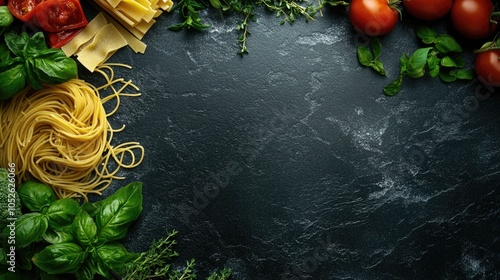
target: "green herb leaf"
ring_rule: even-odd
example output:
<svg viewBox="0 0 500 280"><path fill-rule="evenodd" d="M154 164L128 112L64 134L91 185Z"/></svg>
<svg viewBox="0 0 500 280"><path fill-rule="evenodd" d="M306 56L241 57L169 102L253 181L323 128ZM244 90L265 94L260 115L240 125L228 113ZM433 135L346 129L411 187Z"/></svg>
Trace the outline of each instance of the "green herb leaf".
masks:
<svg viewBox="0 0 500 280"><path fill-rule="evenodd" d="M34 255L32 260L35 265L42 270L50 274L57 274L76 273L84 261L87 255L85 251L79 245L72 243L61 243L59 244L49 245L40 252Z"/></svg>
<svg viewBox="0 0 500 280"><path fill-rule="evenodd" d="M451 58L452 57L446 56L442 58L440 62L441 66L448 67L458 67L458 64Z"/></svg>
<svg viewBox="0 0 500 280"><path fill-rule="evenodd" d="M400 92L404 76L403 75L399 75L395 80L385 87L384 88L384 93L389 96L393 96Z"/></svg>
<svg viewBox="0 0 500 280"><path fill-rule="evenodd" d="M367 47L363 46L359 46L357 49L357 51L358 61L364 66L370 66L373 59L372 53L371 52Z"/></svg>
<svg viewBox="0 0 500 280"><path fill-rule="evenodd" d="M472 80L474 77L474 71L470 69L468 70L457 70L456 75L457 78L463 80Z"/></svg>
<svg viewBox="0 0 500 280"><path fill-rule="evenodd" d="M16 248L23 248L34 242L41 240L44 234L48 227L48 223L46 217L42 214L36 212L34 213L28 213L23 215L17 219L15 224L16 226L15 230L16 238Z"/></svg>
<svg viewBox="0 0 500 280"><path fill-rule="evenodd" d="M76 62L71 58L67 57L61 49L50 49L52 50L41 55L34 59L34 67L35 73L38 78L38 80L44 83L57 84L65 82L71 79L76 77L78 72Z"/></svg>
<svg viewBox="0 0 500 280"><path fill-rule="evenodd" d="M97 238L97 227L94 221L86 211L80 210L78 214L75 217L71 227L73 234L77 239L80 244L84 246L89 246L95 242Z"/></svg>
<svg viewBox="0 0 500 280"><path fill-rule="evenodd" d="M117 242L110 243L104 244L96 248L97 254L100 260L104 265L107 271L112 270L120 270L124 268L128 263L136 259L139 255L135 253L131 253L127 251L125 247L121 244Z"/></svg>
<svg viewBox="0 0 500 280"><path fill-rule="evenodd" d="M9 32L4 35L5 39L5 42L10 51L16 56L20 57L24 57L24 48L27 43L29 39L29 35L25 32L23 32L19 35L12 31L10 32Z"/></svg>
<svg viewBox="0 0 500 280"><path fill-rule="evenodd" d="M220 9L222 6L221 2L218 0L210 0L211 5L215 8L218 9Z"/></svg>
<svg viewBox="0 0 500 280"><path fill-rule="evenodd" d="M74 238L71 231L71 226L67 226L65 227L54 229L49 227L43 236L43 239L47 242L53 244L70 242L74 241Z"/></svg>
<svg viewBox="0 0 500 280"><path fill-rule="evenodd" d="M435 30L425 26L421 26L416 29L416 33L418 37L422 40L422 42L426 44L430 44L434 43L435 39L436 39L437 33Z"/></svg>
<svg viewBox="0 0 500 280"><path fill-rule="evenodd" d="M57 200L50 204L46 214L48 218L49 225L55 229L71 225L80 208L79 204L74 200L70 198L62 198Z"/></svg>
<svg viewBox="0 0 500 280"><path fill-rule="evenodd" d="M418 78L422 77L425 73L425 68L424 68L427 62L427 57L429 52L432 48L428 47L430 48L425 48L417 49L410 57L408 62L407 75L411 78Z"/></svg>
<svg viewBox="0 0 500 280"><path fill-rule="evenodd" d="M14 20L14 18L12 14L10 12L7 6L0 6L0 27L6 27L12 24Z"/></svg>
<svg viewBox="0 0 500 280"><path fill-rule="evenodd" d="M142 210L142 184L138 182L134 182L120 189L105 199L102 204L96 217L97 232L98 238L108 241L118 240L124 237L130 224L138 218Z"/></svg>
<svg viewBox="0 0 500 280"><path fill-rule="evenodd" d="M445 71L441 71L439 74L440 77L442 81L449 83L456 81L457 79L456 71L454 70L452 70L447 72Z"/></svg>
<svg viewBox="0 0 500 280"><path fill-rule="evenodd" d="M44 51L49 49L45 41L44 33L40 32L36 32L32 37L27 40L23 50L23 56L25 59L30 58L34 58L38 56L43 54Z"/></svg>
<svg viewBox="0 0 500 280"><path fill-rule="evenodd" d="M436 43L435 45L436 49L440 51L441 53L446 54L450 52L462 52L463 50L461 46L456 41L452 36L445 34L441 34L443 35L438 36L435 42Z"/></svg>
<svg viewBox="0 0 500 280"><path fill-rule="evenodd" d="M92 259L92 258L87 257L85 261L80 267L76 273L75 271L75 277L79 280L95 280L96 268Z"/></svg>
<svg viewBox="0 0 500 280"><path fill-rule="evenodd" d="M377 38L372 38L370 42L370 48L373 54L373 59L376 60L379 58L382 52L382 46L381 41Z"/></svg>
<svg viewBox="0 0 500 280"><path fill-rule="evenodd" d="M94 218L97 214L101 206L103 201L101 200L94 202L90 203L90 202L85 203L81 206L82 210L86 211L90 216L90 217Z"/></svg>
<svg viewBox="0 0 500 280"><path fill-rule="evenodd" d="M18 189L18 194L23 205L27 208L32 211L41 211L43 207L47 207L56 200L55 194L52 189L48 186L42 183L32 180L24 182Z"/></svg>
<svg viewBox="0 0 500 280"><path fill-rule="evenodd" d="M12 67L6 71L0 72L0 84L2 85L0 88L0 100L6 100L10 98L22 90L26 87L26 73L23 64L17 64Z"/></svg>
<svg viewBox="0 0 500 280"><path fill-rule="evenodd" d="M430 53L427 60L427 64L429 71L430 76L433 78L437 77L439 75L440 69L440 63L441 61L439 57L438 58L436 53Z"/></svg>

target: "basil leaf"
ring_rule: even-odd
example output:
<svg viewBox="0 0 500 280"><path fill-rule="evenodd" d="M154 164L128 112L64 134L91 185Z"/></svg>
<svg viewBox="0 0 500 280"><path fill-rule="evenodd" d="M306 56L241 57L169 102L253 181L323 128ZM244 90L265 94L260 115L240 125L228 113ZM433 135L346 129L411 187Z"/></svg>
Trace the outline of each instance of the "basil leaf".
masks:
<svg viewBox="0 0 500 280"><path fill-rule="evenodd" d="M4 43L0 42L0 70L4 70L3 68L12 64L12 59L11 54L8 48Z"/></svg>
<svg viewBox="0 0 500 280"><path fill-rule="evenodd" d="M44 33L40 32L36 32L32 37L28 39L24 47L23 52L23 56L25 59L37 57L37 56L42 54L42 51L49 49L45 41Z"/></svg>
<svg viewBox="0 0 500 280"><path fill-rule="evenodd" d="M404 76L403 75L399 75L395 80L385 87L384 88L384 93L389 96L393 96L400 92Z"/></svg>
<svg viewBox="0 0 500 280"><path fill-rule="evenodd" d="M423 43L428 44L432 44L436 38L437 34L437 33L435 30L428 27L422 26L421 26L416 29L416 35L421 39Z"/></svg>
<svg viewBox="0 0 500 280"><path fill-rule="evenodd" d="M17 219L15 225L16 225L15 232L16 239L15 244L17 248L23 248L34 242L41 240L48 227L47 218L42 214L34 212L36 213L28 213L23 215Z"/></svg>
<svg viewBox="0 0 500 280"><path fill-rule="evenodd" d="M40 252L33 256L32 260L35 265L42 270L50 274L55 274L76 273L86 258L87 254L81 247L73 243L61 243L59 244L53 244L46 247Z"/></svg>
<svg viewBox="0 0 500 280"><path fill-rule="evenodd" d="M41 211L42 207L49 205L56 200L55 194L52 189L48 186L42 183L32 180L24 182L18 189L18 194L23 205L27 207L30 211Z"/></svg>
<svg viewBox="0 0 500 280"><path fill-rule="evenodd" d="M441 71L439 75L442 81L449 83L456 81L457 77L456 75L456 71L452 70L448 72L442 71Z"/></svg>
<svg viewBox="0 0 500 280"><path fill-rule="evenodd" d="M97 233L99 239L103 239L108 241L117 240L124 237L130 224L138 218L142 210L142 183L136 182L123 187L105 199L104 199L100 209L96 217Z"/></svg>
<svg viewBox="0 0 500 280"><path fill-rule="evenodd" d="M458 68L462 68L465 67L465 59L463 57L459 56L458 56L453 59L455 63L456 63Z"/></svg>
<svg viewBox="0 0 500 280"><path fill-rule="evenodd" d="M23 51L26 44L29 39L28 33L24 32L23 32L19 35L12 31L13 32L9 32L4 35L5 39L5 42L10 51L16 56L20 57L24 57L24 53Z"/></svg>
<svg viewBox="0 0 500 280"><path fill-rule="evenodd" d="M49 227L43 236L43 239L47 242L53 244L70 242L74 241L74 238L71 231L71 227L67 226L66 227L55 229L53 229Z"/></svg>
<svg viewBox="0 0 500 280"><path fill-rule="evenodd" d="M43 88L43 86L40 80L35 74L36 68L35 70L34 60L33 58L29 58L25 60L25 69L27 81L30 87L36 90L39 90Z"/></svg>
<svg viewBox="0 0 500 280"><path fill-rule="evenodd" d="M462 48L451 35L443 34L436 38L435 45L436 49L440 51L441 53L446 54L450 52L462 52L463 50Z"/></svg>
<svg viewBox="0 0 500 280"><path fill-rule="evenodd" d="M87 258L86 260L76 273L74 274L77 280L91 280L95 279L96 268L92 261L92 258Z"/></svg>
<svg viewBox="0 0 500 280"><path fill-rule="evenodd" d="M6 27L12 24L14 20L14 18L12 14L10 12L7 6L0 6L0 27Z"/></svg>
<svg viewBox="0 0 500 280"><path fill-rule="evenodd" d="M474 77L474 71L472 70L459 70L456 72L456 76L458 79L465 80L472 80Z"/></svg>
<svg viewBox="0 0 500 280"><path fill-rule="evenodd" d="M220 9L222 6L221 2L218 0L210 0L211 5L215 8L218 9Z"/></svg>
<svg viewBox="0 0 500 280"><path fill-rule="evenodd" d="M407 54L403 54L400 59L400 75L406 75L408 67L409 60L409 56L408 58Z"/></svg>
<svg viewBox="0 0 500 280"><path fill-rule="evenodd" d="M80 244L84 246L89 246L95 242L97 234L97 229L96 225L94 221L86 211L80 210L78 214L75 217L73 222L71 226L72 231L74 235L77 239Z"/></svg>
<svg viewBox="0 0 500 280"><path fill-rule="evenodd" d="M427 60L427 65L429 69L429 73L432 78L434 78L438 76L440 71L440 60L435 53L431 53L433 54L430 54Z"/></svg>
<svg viewBox="0 0 500 280"><path fill-rule="evenodd" d="M61 49L51 49L41 54L33 59L34 72L40 82L45 83L52 84L56 84L65 82L71 79L76 77L78 72L76 62L71 58L67 57Z"/></svg>
<svg viewBox="0 0 500 280"><path fill-rule="evenodd" d="M373 69L378 73L384 76L386 75L386 73L383 64L380 60L376 60L372 62L371 67Z"/></svg>
<svg viewBox="0 0 500 280"><path fill-rule="evenodd" d="M407 73L410 78L418 78L422 77L425 73L425 68L424 68L427 62L427 57L429 52L432 48L428 47L430 48L421 48L416 50L409 59L408 64Z"/></svg>
<svg viewBox="0 0 500 280"><path fill-rule="evenodd" d="M54 229L71 225L72 222L78 212L79 212L80 208L79 204L74 200L70 198L63 198L53 202L49 207L46 214L48 218L49 225Z"/></svg>
<svg viewBox="0 0 500 280"><path fill-rule="evenodd" d="M373 38L370 42L370 48L373 54L373 59L376 60L380 57L382 50L382 46L381 41L377 38Z"/></svg>
<svg viewBox="0 0 500 280"><path fill-rule="evenodd" d="M441 59L440 64L445 67L458 67L458 65L451 57L447 56L446 56Z"/></svg>
<svg viewBox="0 0 500 280"><path fill-rule="evenodd" d="M128 252L122 244L115 242L104 244L96 248L97 254L101 263L101 265L104 265L103 269L107 271L112 270L119 270L123 268L126 264L136 259L139 255L139 254Z"/></svg>
<svg viewBox="0 0 500 280"><path fill-rule="evenodd" d="M101 200L94 202L91 203L89 202L83 204L81 208L85 211L90 215L90 217L94 218L98 212L101 206L103 201Z"/></svg>
<svg viewBox="0 0 500 280"><path fill-rule="evenodd" d="M357 49L357 54L358 60L362 66L370 66L371 63L373 59L371 51L368 48L364 46L359 46Z"/></svg>
<svg viewBox="0 0 500 280"><path fill-rule="evenodd" d="M2 85L0 88L0 100L6 100L10 98L22 90L26 87L26 74L24 68L22 64L18 64L7 70L0 73L0 85Z"/></svg>

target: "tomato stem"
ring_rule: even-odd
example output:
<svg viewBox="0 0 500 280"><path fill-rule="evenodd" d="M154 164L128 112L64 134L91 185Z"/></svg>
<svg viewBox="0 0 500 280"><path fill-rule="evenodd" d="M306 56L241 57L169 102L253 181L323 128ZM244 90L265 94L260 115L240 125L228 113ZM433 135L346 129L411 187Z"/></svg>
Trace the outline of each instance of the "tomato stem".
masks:
<svg viewBox="0 0 500 280"><path fill-rule="evenodd" d="M495 11L497 12L492 12L490 16L490 22L494 24L498 24L498 21L494 18L499 18L500 16L500 11Z"/></svg>

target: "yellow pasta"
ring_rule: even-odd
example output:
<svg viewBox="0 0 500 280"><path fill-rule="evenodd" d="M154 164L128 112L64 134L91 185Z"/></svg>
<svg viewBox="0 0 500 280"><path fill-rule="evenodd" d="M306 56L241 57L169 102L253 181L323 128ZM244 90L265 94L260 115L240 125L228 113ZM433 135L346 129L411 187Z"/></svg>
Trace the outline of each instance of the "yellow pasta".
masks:
<svg viewBox="0 0 500 280"><path fill-rule="evenodd" d="M120 96L139 96L138 88L130 81L114 77L112 66L125 66L123 65L104 65L96 69L96 72L101 73L106 81L102 87L96 87L82 80L76 79L57 85L48 85L38 91L26 90L14 96L11 100L0 103L0 166L6 166L10 163L15 163L18 180L22 182L29 179L36 179L52 187L59 197L83 197L86 202L88 193L101 194L104 189L110 185L113 179L124 179L116 174L122 168L134 168L142 162L144 155L144 148L138 142L128 142L113 146L112 142L114 133L121 131L124 127L113 129L107 119L111 115L116 112L120 104ZM104 103L115 99L115 105L110 112L105 112ZM124 91L131 87L134 92L129 94ZM107 91L107 96L100 96Z"/></svg>

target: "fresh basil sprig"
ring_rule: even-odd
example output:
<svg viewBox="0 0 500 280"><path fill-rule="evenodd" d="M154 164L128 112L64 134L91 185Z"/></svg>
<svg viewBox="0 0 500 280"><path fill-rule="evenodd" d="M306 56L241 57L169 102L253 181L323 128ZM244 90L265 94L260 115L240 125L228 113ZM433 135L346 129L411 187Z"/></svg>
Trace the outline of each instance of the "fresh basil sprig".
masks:
<svg viewBox="0 0 500 280"><path fill-rule="evenodd" d="M457 80L473 80L473 71L470 69L463 69L465 66L465 60L459 55L464 50L452 36L445 34L438 35L436 31L427 27L417 27L416 32L417 36L421 39L424 44L430 45L429 47L419 48L410 56L404 53L400 60L400 72L397 78L383 89L386 95L393 96L400 92L404 77L407 77L415 79L423 77L427 72L433 78L439 76L443 82L453 82Z"/></svg>
<svg viewBox="0 0 500 280"><path fill-rule="evenodd" d="M34 89L41 89L44 84L57 84L62 83L76 77L78 72L76 62L71 58L67 57L61 49L49 48L45 42L45 38L42 32L38 32L30 37L25 31L18 34L13 31L4 34L5 41L0 43L0 85L0 100L8 99L28 86Z"/></svg>
<svg viewBox="0 0 500 280"><path fill-rule="evenodd" d="M379 58L381 54L382 50L382 46L380 40L377 38L372 38L368 46L361 45L357 47L357 55L359 63L364 66L371 68L381 75L386 77L386 73L382 62Z"/></svg>

